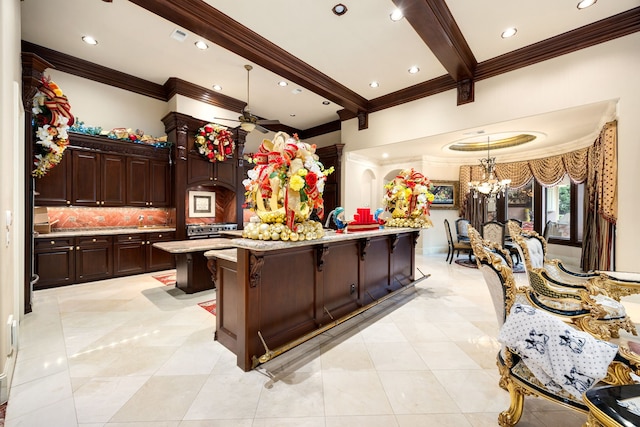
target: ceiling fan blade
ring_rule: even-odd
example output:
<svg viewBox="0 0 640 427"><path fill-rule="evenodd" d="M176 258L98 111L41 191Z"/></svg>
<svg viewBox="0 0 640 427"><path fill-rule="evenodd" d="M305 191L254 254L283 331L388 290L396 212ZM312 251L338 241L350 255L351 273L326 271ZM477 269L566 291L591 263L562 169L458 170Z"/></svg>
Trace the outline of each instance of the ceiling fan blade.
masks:
<svg viewBox="0 0 640 427"><path fill-rule="evenodd" d="M257 130L263 133L268 133L269 131L269 130L263 127L258 124L257 124L255 128Z"/></svg>
<svg viewBox="0 0 640 427"><path fill-rule="evenodd" d="M236 122L241 122L241 121L236 119L224 118L214 117L213 120L220 120Z"/></svg>
<svg viewBox="0 0 640 427"><path fill-rule="evenodd" d="M257 119L257 124L262 125L273 125L280 124L279 120L275 120L259 119L258 121Z"/></svg>

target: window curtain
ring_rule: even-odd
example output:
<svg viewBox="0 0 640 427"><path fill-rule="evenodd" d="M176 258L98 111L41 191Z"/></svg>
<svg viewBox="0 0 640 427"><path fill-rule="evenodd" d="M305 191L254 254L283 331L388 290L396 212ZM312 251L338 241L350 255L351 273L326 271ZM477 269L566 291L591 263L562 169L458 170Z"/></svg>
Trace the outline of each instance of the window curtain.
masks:
<svg viewBox="0 0 640 427"><path fill-rule="evenodd" d="M585 209L581 267L584 271L595 270L615 270L614 249L614 238L616 229L617 213L617 122L610 122L605 125L594 145L589 149L588 178L585 188Z"/></svg>
<svg viewBox="0 0 640 427"><path fill-rule="evenodd" d="M617 215L617 122L613 121L606 124L603 128L600 135L591 147L587 147L557 156L518 162L496 164L496 179L511 179L510 188L521 188L533 178L544 187L552 187L562 180L565 174L575 183L585 183L585 217L583 235L582 268L585 270L604 269L613 269L613 240ZM459 173L460 216L470 219L472 224L478 222L483 214L476 204L479 199L469 197L469 182L482 179L483 168L479 165L461 165Z"/></svg>

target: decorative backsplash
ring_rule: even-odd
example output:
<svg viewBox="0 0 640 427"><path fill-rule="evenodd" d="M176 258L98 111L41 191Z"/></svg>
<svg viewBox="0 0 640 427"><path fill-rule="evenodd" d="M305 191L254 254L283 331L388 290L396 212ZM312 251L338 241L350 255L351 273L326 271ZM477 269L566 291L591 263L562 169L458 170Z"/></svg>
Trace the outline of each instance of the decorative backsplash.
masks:
<svg viewBox="0 0 640 427"><path fill-rule="evenodd" d="M91 228L118 227L129 227L157 225L175 225L175 209L171 208L102 208L80 207L49 207L48 210L49 221L52 225L52 230L65 230Z"/></svg>

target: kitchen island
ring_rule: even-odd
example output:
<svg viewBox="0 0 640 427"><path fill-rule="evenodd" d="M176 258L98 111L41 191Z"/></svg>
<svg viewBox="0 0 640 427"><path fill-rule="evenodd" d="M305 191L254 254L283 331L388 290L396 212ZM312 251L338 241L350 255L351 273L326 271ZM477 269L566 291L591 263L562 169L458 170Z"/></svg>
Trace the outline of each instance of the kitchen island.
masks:
<svg viewBox="0 0 640 427"><path fill-rule="evenodd" d="M176 287L189 294L211 289L215 288L215 284L213 280L209 269L207 266L207 258L203 255L207 251L219 249L226 249L234 247L231 243L232 239L224 238L209 238L207 239L200 239L155 243L153 246L174 255L176 263Z"/></svg>
<svg viewBox="0 0 640 427"><path fill-rule="evenodd" d="M299 242L265 241L237 238L229 242L236 248L235 259L233 250L205 252L217 286L217 324L215 338L236 355L238 367L247 371L268 360L385 300L418 282L414 279L415 261L415 246L421 230L408 228L388 228L380 230L342 234L330 231L321 239Z"/></svg>

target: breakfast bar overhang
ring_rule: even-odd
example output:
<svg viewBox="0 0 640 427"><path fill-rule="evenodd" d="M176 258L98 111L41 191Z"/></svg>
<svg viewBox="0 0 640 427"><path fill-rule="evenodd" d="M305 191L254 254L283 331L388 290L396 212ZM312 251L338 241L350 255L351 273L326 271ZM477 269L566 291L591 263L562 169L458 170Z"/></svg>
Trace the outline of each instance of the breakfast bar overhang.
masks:
<svg viewBox="0 0 640 427"><path fill-rule="evenodd" d="M389 298L428 276L415 280L415 247L421 230L410 228L388 228L373 231L346 233L329 232L320 239L298 242L266 241L234 238L231 242L237 249L235 253L229 250L205 252L217 289L216 339L237 356L237 364L243 371L248 371L295 346Z"/></svg>

